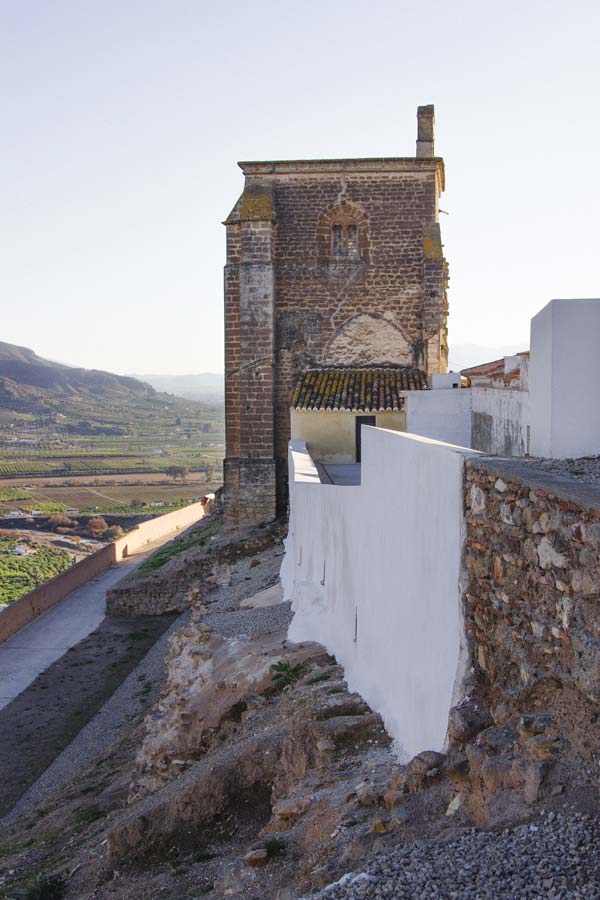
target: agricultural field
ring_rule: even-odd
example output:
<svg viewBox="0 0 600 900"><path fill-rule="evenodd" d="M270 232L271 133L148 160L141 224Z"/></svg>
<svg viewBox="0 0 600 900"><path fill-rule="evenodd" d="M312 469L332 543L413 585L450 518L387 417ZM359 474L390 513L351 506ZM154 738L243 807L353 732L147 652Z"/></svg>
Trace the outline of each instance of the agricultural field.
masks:
<svg viewBox="0 0 600 900"><path fill-rule="evenodd" d="M214 490L221 484L224 449L224 421L222 405L181 400L165 395L165 403L133 404L125 410L99 406L84 420L80 419L83 409L74 411L67 401L59 408L63 411L47 418L12 414L10 423L0 416L0 515L11 509L38 510L43 514L59 513L70 507L77 508L81 513L120 514L165 512Z"/></svg>
<svg viewBox="0 0 600 900"><path fill-rule="evenodd" d="M3 451L0 455L0 479L13 478L29 478L37 476L81 476L86 477L108 474L164 473L171 465L183 466L191 472L211 476L219 469L223 456L223 446L219 447L203 447L198 449L174 448L160 450L151 454L147 453L143 456L138 454L119 452L112 455L108 449L102 454L91 455L85 451L78 453L74 450L60 452L55 448L46 453L23 446L18 453L11 448L10 452Z"/></svg>
<svg viewBox="0 0 600 900"><path fill-rule="evenodd" d="M59 507L48 512L62 512L66 508L77 508L81 513L94 512L114 512L117 508L141 509L153 502L162 502L169 506L191 501L207 492L208 488L204 482L195 482L190 484L122 485L84 485L73 487L57 485L46 486L34 484L29 492L30 499L25 503L0 503L0 507L20 508L25 510L33 506L40 509L50 506Z"/></svg>
<svg viewBox="0 0 600 900"><path fill-rule="evenodd" d="M130 475L147 473L160 474L171 466L180 466L219 483L225 441L223 405L217 402L198 402L157 394L150 398L121 404L101 400L61 399L47 402L47 416L0 409L0 480L35 477L90 477L114 474Z"/></svg>
<svg viewBox="0 0 600 900"><path fill-rule="evenodd" d="M66 569L72 564L72 556L65 550L35 539L26 533L12 534L0 531L0 609Z"/></svg>
<svg viewBox="0 0 600 900"><path fill-rule="evenodd" d="M9 602L69 566L75 555L92 551L78 550L83 539L107 540L130 522L166 513L217 489L221 483L225 441L223 403L218 400L194 401L159 392L131 378L61 366L38 357L31 350L5 344L5 378L0 380L0 530L5 523L0 552L0 604ZM19 510L21 515L5 517L7 512ZM33 511L55 520L38 518Z"/></svg>

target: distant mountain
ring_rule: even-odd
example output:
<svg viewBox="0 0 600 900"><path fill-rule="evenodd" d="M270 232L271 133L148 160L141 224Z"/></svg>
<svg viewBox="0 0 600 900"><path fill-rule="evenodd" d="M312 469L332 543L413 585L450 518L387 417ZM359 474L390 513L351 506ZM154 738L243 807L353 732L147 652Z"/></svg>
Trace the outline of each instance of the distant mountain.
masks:
<svg viewBox="0 0 600 900"><path fill-rule="evenodd" d="M224 393L224 375L215 373L200 373L202 374L178 375L169 375L151 374L134 376L151 384L155 389L174 394L178 396L197 400L218 399L222 400Z"/></svg>
<svg viewBox="0 0 600 900"><path fill-rule="evenodd" d="M108 372L73 367L39 357L32 349L0 341L0 408L43 415L57 401L74 401L80 404L109 403L124 404L135 401L159 399L153 386L131 377L116 375Z"/></svg>

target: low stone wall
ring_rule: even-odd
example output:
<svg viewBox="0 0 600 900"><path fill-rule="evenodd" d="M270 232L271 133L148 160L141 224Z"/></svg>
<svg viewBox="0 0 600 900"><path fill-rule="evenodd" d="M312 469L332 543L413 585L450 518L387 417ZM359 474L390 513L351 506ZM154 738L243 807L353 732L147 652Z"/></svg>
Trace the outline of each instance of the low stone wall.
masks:
<svg viewBox="0 0 600 900"><path fill-rule="evenodd" d="M229 566L244 556L254 556L281 539L285 530L284 522L275 522L268 526L223 535L211 534L212 539L205 547L200 546L175 556L154 573L142 577L137 571L127 576L107 592L107 609L109 613L123 615L157 615L173 612L180 612L191 607L210 589L221 583L227 583ZM202 524L208 528L219 520L215 518Z"/></svg>
<svg viewBox="0 0 600 900"><path fill-rule="evenodd" d="M115 541L116 560L124 559L134 554L144 550L147 545L169 534L189 527L204 517L205 508L202 502L197 502L174 511L143 522L138 525L130 532Z"/></svg>
<svg viewBox="0 0 600 900"><path fill-rule="evenodd" d="M591 701L600 702L600 488L543 473L535 465L518 461L485 459L466 462L466 563L469 582L465 597L466 628L471 641L473 660L493 703L512 698L535 687L540 681L551 679L557 684L570 686Z"/></svg>
<svg viewBox="0 0 600 900"><path fill-rule="evenodd" d="M0 644L33 621L40 615L113 565L144 549L148 544L165 536L188 527L203 517L205 509L202 503L198 502L139 524L132 531L79 562L9 605L0 612Z"/></svg>
<svg viewBox="0 0 600 900"><path fill-rule="evenodd" d="M86 584L93 578L110 568L116 561L115 544L109 544L23 596L9 605L0 612L0 643L6 640L71 593Z"/></svg>

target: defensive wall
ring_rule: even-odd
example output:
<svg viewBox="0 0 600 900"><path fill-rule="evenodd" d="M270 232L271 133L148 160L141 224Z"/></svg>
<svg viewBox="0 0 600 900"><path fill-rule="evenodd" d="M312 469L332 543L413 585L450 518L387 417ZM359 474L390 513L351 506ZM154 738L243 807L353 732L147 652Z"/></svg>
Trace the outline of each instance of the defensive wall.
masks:
<svg viewBox="0 0 600 900"><path fill-rule="evenodd" d="M564 479L521 460L468 460L465 481L467 589L465 595L465 621L471 644L473 663L490 694L491 704L504 696L530 690L541 682L550 680L595 702L600 701L600 486Z"/></svg>
<svg viewBox="0 0 600 900"><path fill-rule="evenodd" d="M134 529L13 602L0 612L0 643L10 637L74 591L86 584L96 576L106 571L114 564L142 551L151 543L165 536L192 525L204 516L204 508L202 503L198 502L139 524Z"/></svg>
<svg viewBox="0 0 600 900"><path fill-rule="evenodd" d="M464 668L464 631L462 621L464 519L463 514L463 459L475 452L413 435L363 426L363 457L360 486L321 485L317 470L303 442L290 443L290 524L282 575L285 596L292 601L294 616L288 637L293 641L316 640L323 643L344 667L350 688L359 691L368 703L381 714L402 755L409 757L424 749L440 749L444 745L449 707L461 697Z"/></svg>
<svg viewBox="0 0 600 900"><path fill-rule="evenodd" d="M320 640L344 665L350 688L358 691L380 713L404 758L425 749L444 749L450 708L474 690L494 708L521 702L549 703L560 717L563 733L574 745L587 741L586 729L594 719L593 704L600 702L600 487L549 474L533 462L489 458L463 448L410 435L364 428L361 483L358 487L323 484L304 445L292 442L290 452L290 529L282 574L286 598L291 599L294 616L289 635L292 640Z"/></svg>

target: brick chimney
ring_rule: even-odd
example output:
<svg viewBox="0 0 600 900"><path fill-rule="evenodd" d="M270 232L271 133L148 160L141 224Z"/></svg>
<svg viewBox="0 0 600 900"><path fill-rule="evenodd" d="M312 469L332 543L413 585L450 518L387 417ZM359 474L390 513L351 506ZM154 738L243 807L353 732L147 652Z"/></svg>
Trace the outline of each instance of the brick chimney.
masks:
<svg viewBox="0 0 600 900"><path fill-rule="evenodd" d="M416 154L417 158L430 158L434 157L434 128L435 118L433 105L419 106L417 110L418 126L418 131L416 147Z"/></svg>

